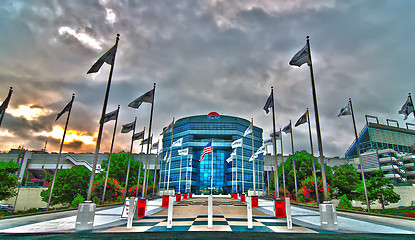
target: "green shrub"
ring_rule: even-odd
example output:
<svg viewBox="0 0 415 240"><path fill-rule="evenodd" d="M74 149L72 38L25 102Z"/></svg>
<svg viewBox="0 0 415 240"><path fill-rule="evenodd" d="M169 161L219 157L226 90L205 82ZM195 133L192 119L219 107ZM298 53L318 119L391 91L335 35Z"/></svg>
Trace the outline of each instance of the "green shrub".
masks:
<svg viewBox="0 0 415 240"><path fill-rule="evenodd" d="M77 207L79 204L84 202L82 195L78 193L71 203L72 208L73 207Z"/></svg>
<svg viewBox="0 0 415 240"><path fill-rule="evenodd" d="M338 207L340 209L345 209L349 210L352 209L352 204L350 200L348 199L346 194L344 194L340 199L340 201Z"/></svg>

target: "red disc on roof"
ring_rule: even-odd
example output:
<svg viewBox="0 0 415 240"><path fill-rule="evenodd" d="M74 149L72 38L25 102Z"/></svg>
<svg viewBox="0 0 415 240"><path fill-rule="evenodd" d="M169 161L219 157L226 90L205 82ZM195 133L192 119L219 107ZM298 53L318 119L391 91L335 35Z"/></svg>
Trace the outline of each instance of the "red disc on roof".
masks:
<svg viewBox="0 0 415 240"><path fill-rule="evenodd" d="M207 115L210 116L212 117L213 116L221 116L216 112L211 112Z"/></svg>

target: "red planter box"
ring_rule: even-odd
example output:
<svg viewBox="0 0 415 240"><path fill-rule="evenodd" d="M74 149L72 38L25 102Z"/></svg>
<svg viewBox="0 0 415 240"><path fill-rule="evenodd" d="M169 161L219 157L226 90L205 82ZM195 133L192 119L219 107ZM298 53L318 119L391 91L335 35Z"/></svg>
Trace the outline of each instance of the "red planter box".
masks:
<svg viewBox="0 0 415 240"><path fill-rule="evenodd" d="M192 192L189 193L189 198L192 198Z"/></svg>
<svg viewBox="0 0 415 240"><path fill-rule="evenodd" d="M143 218L145 217L146 205L146 199L144 198L140 198L139 200L138 198L137 205L137 218Z"/></svg>
<svg viewBox="0 0 415 240"><path fill-rule="evenodd" d="M286 213L285 200L283 199L275 199L274 203L275 207L275 217L278 218L286 218Z"/></svg>
<svg viewBox="0 0 415 240"><path fill-rule="evenodd" d="M181 194L176 194L176 202L179 202L177 203L181 202Z"/></svg>
<svg viewBox="0 0 415 240"><path fill-rule="evenodd" d="M187 199L187 193L184 193L183 195L183 199Z"/></svg>
<svg viewBox="0 0 415 240"><path fill-rule="evenodd" d="M169 201L169 195L163 195L162 200L162 207L168 207Z"/></svg>
<svg viewBox="0 0 415 240"><path fill-rule="evenodd" d="M252 207L258 207L258 196L251 196L252 203Z"/></svg>

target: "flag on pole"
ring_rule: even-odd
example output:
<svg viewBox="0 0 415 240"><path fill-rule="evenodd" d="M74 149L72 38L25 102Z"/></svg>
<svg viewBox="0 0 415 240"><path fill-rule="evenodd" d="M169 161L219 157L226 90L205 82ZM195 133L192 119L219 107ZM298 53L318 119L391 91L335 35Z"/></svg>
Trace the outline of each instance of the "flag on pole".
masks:
<svg viewBox="0 0 415 240"><path fill-rule="evenodd" d="M144 129L143 131L136 133L133 135L133 141L140 140L138 139L143 139L144 137Z"/></svg>
<svg viewBox="0 0 415 240"><path fill-rule="evenodd" d="M127 133L133 130L134 128L135 122L133 122L126 124L122 125L122 128L121 133Z"/></svg>
<svg viewBox="0 0 415 240"><path fill-rule="evenodd" d="M143 140L142 141L140 144L140 145L151 144L152 140L152 138L151 136L149 141L148 138Z"/></svg>
<svg viewBox="0 0 415 240"><path fill-rule="evenodd" d="M188 154L188 150L190 149L187 148L182 150L179 149L178 151L178 155L183 156L189 155Z"/></svg>
<svg viewBox="0 0 415 240"><path fill-rule="evenodd" d="M128 107L135 108L137 109L143 102L152 103L153 103L154 89L152 89L131 102L131 103L128 104Z"/></svg>
<svg viewBox="0 0 415 240"><path fill-rule="evenodd" d="M231 156L236 156L237 155L236 150L235 148L231 154Z"/></svg>
<svg viewBox="0 0 415 240"><path fill-rule="evenodd" d="M250 125L245 131L243 136L245 137L250 134L252 133L252 122Z"/></svg>
<svg viewBox="0 0 415 240"><path fill-rule="evenodd" d="M211 144L212 146L212 141L210 141L204 148L199 161L202 161L205 155L212 152L212 148Z"/></svg>
<svg viewBox="0 0 415 240"><path fill-rule="evenodd" d="M70 107L71 108L73 102L73 98L65 107L60 113L58 113L56 118L55 121L56 122L60 117L62 115L66 112L69 111Z"/></svg>
<svg viewBox="0 0 415 240"><path fill-rule="evenodd" d="M282 130L282 131L286 133L286 134L291 133L291 124L289 124L285 126Z"/></svg>
<svg viewBox="0 0 415 240"><path fill-rule="evenodd" d="M4 101L2 103L0 107L0 115L4 115L5 111L8 106L13 90L14 89L10 88L8 95Z"/></svg>
<svg viewBox="0 0 415 240"><path fill-rule="evenodd" d="M263 108L267 115L269 112L269 110L271 106L273 103L272 93L271 93L266 102L264 108Z"/></svg>
<svg viewBox="0 0 415 240"><path fill-rule="evenodd" d="M105 123L112 120L116 120L118 113L118 109L116 110L111 112L104 115L103 122L104 123Z"/></svg>
<svg viewBox="0 0 415 240"><path fill-rule="evenodd" d="M172 143L171 147L181 147L182 146L183 138L181 138L176 141Z"/></svg>
<svg viewBox="0 0 415 240"><path fill-rule="evenodd" d="M289 63L290 65L294 65L300 67L303 63L311 64L311 60L310 55L308 49L308 45L306 44L300 51L295 54Z"/></svg>
<svg viewBox="0 0 415 240"><path fill-rule="evenodd" d="M273 139L271 138L272 139L268 139L264 141L264 145L268 145L272 144Z"/></svg>
<svg viewBox="0 0 415 240"><path fill-rule="evenodd" d="M165 155L163 160L166 161L168 157L169 153L168 150Z"/></svg>
<svg viewBox="0 0 415 240"><path fill-rule="evenodd" d="M95 73L99 71L104 62L108 63L109 65L113 65L114 61L114 58L116 50L116 45L115 45L110 49L96 61L86 74L93 73Z"/></svg>
<svg viewBox="0 0 415 240"><path fill-rule="evenodd" d="M240 139L238 139L232 142L231 144L232 148L242 147L242 138Z"/></svg>
<svg viewBox="0 0 415 240"><path fill-rule="evenodd" d="M345 107L341 108L340 113L339 111L338 117L346 115L351 115L351 110L349 102Z"/></svg>
<svg viewBox="0 0 415 240"><path fill-rule="evenodd" d="M274 135L275 134L275 136L276 140L280 140L281 139L281 135L280 132L276 132L276 133L273 134L272 132L270 135L271 141L273 141Z"/></svg>
<svg viewBox="0 0 415 240"><path fill-rule="evenodd" d="M167 127L163 128L163 130L161 134L159 135L163 135L167 133L171 132L173 124L173 122L171 122Z"/></svg>
<svg viewBox="0 0 415 240"><path fill-rule="evenodd" d="M403 105L401 109L398 113L400 114L404 114L404 120L406 120L410 113L414 112L414 107L410 97L408 95L408 98L404 105Z"/></svg>
<svg viewBox="0 0 415 240"><path fill-rule="evenodd" d="M307 112L305 112L297 121L295 124L295 128L296 127L307 122Z"/></svg>
<svg viewBox="0 0 415 240"><path fill-rule="evenodd" d="M156 149L158 149L159 142L155 142L157 143L153 143L151 147L151 150Z"/></svg>
<svg viewBox="0 0 415 240"><path fill-rule="evenodd" d="M226 162L229 163L233 161L233 159L232 154L230 157L226 159Z"/></svg>

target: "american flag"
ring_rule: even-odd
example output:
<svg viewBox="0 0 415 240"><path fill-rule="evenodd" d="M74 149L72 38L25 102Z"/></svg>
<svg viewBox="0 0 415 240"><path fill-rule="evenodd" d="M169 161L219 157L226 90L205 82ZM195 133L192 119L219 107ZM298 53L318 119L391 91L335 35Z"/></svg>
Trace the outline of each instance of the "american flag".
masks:
<svg viewBox="0 0 415 240"><path fill-rule="evenodd" d="M212 148L211 144L212 146L212 141L210 141L204 148L202 153L201 156L200 160L198 161L202 161L204 157L204 155L212 152Z"/></svg>

